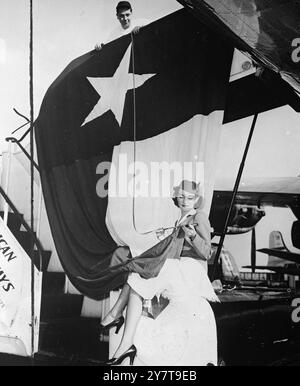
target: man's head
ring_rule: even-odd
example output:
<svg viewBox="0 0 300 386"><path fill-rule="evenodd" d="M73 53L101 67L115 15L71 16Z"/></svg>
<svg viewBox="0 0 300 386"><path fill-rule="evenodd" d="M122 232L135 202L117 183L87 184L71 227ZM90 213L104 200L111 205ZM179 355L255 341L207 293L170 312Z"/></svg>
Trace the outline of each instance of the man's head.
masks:
<svg viewBox="0 0 300 386"><path fill-rule="evenodd" d="M120 1L116 7L117 17L123 29L127 29L130 27L131 23L132 8L130 3L126 1Z"/></svg>

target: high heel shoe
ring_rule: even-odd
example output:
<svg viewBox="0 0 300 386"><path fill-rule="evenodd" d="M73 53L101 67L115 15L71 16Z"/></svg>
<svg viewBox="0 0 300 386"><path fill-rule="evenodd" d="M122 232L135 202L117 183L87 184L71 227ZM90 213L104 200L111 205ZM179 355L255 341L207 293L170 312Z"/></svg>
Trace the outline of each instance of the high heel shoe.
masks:
<svg viewBox="0 0 300 386"><path fill-rule="evenodd" d="M105 364L108 366L117 365L121 364L128 356L130 359L130 364L132 367L136 354L137 354L137 350L134 344L130 348L117 358L114 358L116 357L109 359Z"/></svg>
<svg viewBox="0 0 300 386"><path fill-rule="evenodd" d="M110 328L115 327L116 327L115 335L116 333L117 335L124 322L124 318L123 315L117 319L106 325L105 326L100 323L100 333L103 333L109 330Z"/></svg>

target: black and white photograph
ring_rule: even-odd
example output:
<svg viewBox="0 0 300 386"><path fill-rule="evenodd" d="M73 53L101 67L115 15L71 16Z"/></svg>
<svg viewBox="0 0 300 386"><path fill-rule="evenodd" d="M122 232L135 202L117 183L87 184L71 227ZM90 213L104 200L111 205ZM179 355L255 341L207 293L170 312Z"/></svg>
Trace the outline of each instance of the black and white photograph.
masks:
<svg viewBox="0 0 300 386"><path fill-rule="evenodd" d="M200 381L200 367L300 367L300 0L0 0L0 366L53 367L93 367L99 382L180 381Z"/></svg>

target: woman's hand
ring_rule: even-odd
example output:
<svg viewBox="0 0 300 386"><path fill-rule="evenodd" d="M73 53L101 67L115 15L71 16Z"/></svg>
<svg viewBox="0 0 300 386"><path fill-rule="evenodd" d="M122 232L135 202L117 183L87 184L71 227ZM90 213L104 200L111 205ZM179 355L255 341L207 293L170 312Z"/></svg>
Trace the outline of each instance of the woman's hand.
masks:
<svg viewBox="0 0 300 386"><path fill-rule="evenodd" d="M160 228L155 231L157 239L161 241L162 240L165 238L165 232L164 228Z"/></svg>
<svg viewBox="0 0 300 386"><path fill-rule="evenodd" d="M182 226L183 231L184 229L185 234L185 238L190 238L188 239L193 240L195 238L197 234L195 229L193 225L184 225L186 226Z"/></svg>

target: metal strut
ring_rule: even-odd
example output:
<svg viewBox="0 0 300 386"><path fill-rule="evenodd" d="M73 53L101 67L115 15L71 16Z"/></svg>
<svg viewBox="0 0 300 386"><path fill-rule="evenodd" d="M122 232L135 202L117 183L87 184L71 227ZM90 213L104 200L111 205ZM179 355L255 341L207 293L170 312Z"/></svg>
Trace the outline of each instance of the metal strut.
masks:
<svg viewBox="0 0 300 386"><path fill-rule="evenodd" d="M217 267L220 255L223 245L226 234L230 216L232 211L238 190L240 182L244 168L248 152L258 117L258 113L255 113L252 122L251 128L249 134L244 152L240 166L238 172L235 183L231 200L223 230L220 239L214 261L210 280L213 281L215 277Z"/></svg>
<svg viewBox="0 0 300 386"><path fill-rule="evenodd" d="M35 283L34 248L34 185L34 166L32 161L30 165L31 189L31 200L30 204L31 208L30 224L31 230L31 247L30 251L31 261L31 353L32 361L34 356L35 342ZM30 30L29 53L29 86L30 108L30 156L33 161L34 159L33 132L34 118L34 110L33 87L33 0L30 0Z"/></svg>

